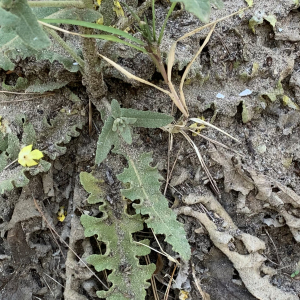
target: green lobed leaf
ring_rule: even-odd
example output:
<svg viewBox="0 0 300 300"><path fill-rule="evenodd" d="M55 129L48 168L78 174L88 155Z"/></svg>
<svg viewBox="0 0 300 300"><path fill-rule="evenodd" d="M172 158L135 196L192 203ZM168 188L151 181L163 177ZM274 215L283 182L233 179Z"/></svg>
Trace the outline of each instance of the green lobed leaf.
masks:
<svg viewBox="0 0 300 300"><path fill-rule="evenodd" d="M18 77L15 85L14 86L10 85L6 85L3 81L2 84L2 89L8 91L23 91L28 85L28 81L27 79L22 77Z"/></svg>
<svg viewBox="0 0 300 300"><path fill-rule="evenodd" d="M29 182L29 179L25 176L24 172L25 170L22 166L18 166L11 171L6 171L8 170L3 171L0 174L0 194L13 190L16 187L22 187L26 186Z"/></svg>
<svg viewBox="0 0 300 300"><path fill-rule="evenodd" d="M79 70L79 66L73 64L75 60L68 55L70 54L64 55L60 54L60 48L55 41L54 41L50 47L42 51L38 51L24 44L20 37L13 31L8 29L8 27L0 27L0 68L3 68L5 70L14 70L15 64L10 60L15 60L20 58L24 59L27 57L34 57L38 60L49 60L50 62L57 61L61 63L68 71L72 72L76 72Z"/></svg>
<svg viewBox="0 0 300 300"><path fill-rule="evenodd" d="M50 46L50 41L48 37L39 25L36 18L28 4L26 0L19 0L14 2L10 10L10 12L19 18L19 22L18 22L15 30L18 35L22 40L26 44L36 50L44 49Z"/></svg>
<svg viewBox="0 0 300 300"><path fill-rule="evenodd" d="M52 91L56 89L59 89L67 85L70 81L70 80L51 81L43 82L39 81L41 80L36 80L35 82L26 88L25 92L32 92L43 93L48 91Z"/></svg>
<svg viewBox="0 0 300 300"><path fill-rule="evenodd" d="M90 195L88 199L87 198L88 203L93 204L99 203L100 202L104 202L103 197L104 192L100 186L105 181L95 178L92 174L85 172L81 172L80 175L80 181L84 188Z"/></svg>
<svg viewBox="0 0 300 300"><path fill-rule="evenodd" d="M79 114L67 114L60 112L55 118L50 120L50 125L45 117L40 127L37 131L37 138L40 142L44 142L47 147L48 148L42 152L45 154L52 160L61 155L65 154L66 150L66 147L60 145L69 143L72 137L77 137L81 133L76 129L81 129L84 122L84 118Z"/></svg>
<svg viewBox="0 0 300 300"><path fill-rule="evenodd" d="M143 229L143 222L140 215L129 216L125 211L125 206L121 216L117 217L112 209L102 198L102 192L97 180L90 173L82 172L80 175L81 182L86 190L91 193L88 202L93 203L101 201L105 203L98 208L103 214L102 218L98 218L85 215L81 215L81 222L85 229L84 233L86 237L97 236L98 240L106 244L106 252L101 255L92 255L87 258L87 262L93 265L98 272L105 270L112 270L107 279L113 284L107 291L97 291L97 296L104 299L113 300L117 299L122 300L140 300L145 299L146 294L145 289L149 287L148 281L155 270L155 264L145 265L140 265L137 257L149 254L151 250L144 246L137 244L133 241L132 234ZM142 241L142 243L147 245L148 241Z"/></svg>
<svg viewBox="0 0 300 300"><path fill-rule="evenodd" d="M161 185L159 181L162 178L155 167L151 167L150 164L152 161L151 153L133 154L128 151L125 154L124 150L118 150L117 153L122 154L127 158L129 167L116 177L125 184L130 184L130 188L121 190L122 195L132 201L139 200L139 204L134 203L133 205L137 212L150 217L145 221L149 227L152 228L155 234L165 234L165 241L173 246L173 250L179 253L183 259L188 260L191 255L190 247L182 224L176 220L176 214L169 208L167 199L161 194L160 189Z"/></svg>

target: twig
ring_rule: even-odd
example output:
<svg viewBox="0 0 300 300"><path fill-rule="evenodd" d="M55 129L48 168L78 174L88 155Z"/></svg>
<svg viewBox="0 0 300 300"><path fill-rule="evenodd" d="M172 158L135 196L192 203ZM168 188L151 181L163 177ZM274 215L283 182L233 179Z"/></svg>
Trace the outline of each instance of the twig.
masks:
<svg viewBox="0 0 300 300"><path fill-rule="evenodd" d="M164 300L167 300L168 298L169 292L171 285L175 272L175 271L177 267L177 266L175 263L173 270L173 271L170 278L167 288L166 292L165 293Z"/></svg>
<svg viewBox="0 0 300 300"><path fill-rule="evenodd" d="M134 241L134 243L144 246L162 255L167 257L168 259L176 264L180 265L180 263L175 259L161 249L163 251L161 252L147 245L140 242Z"/></svg>
<svg viewBox="0 0 300 300"><path fill-rule="evenodd" d="M52 296L56 297L55 296L53 292L45 278L41 275L41 276L43 279L48 288L52 295Z"/></svg>
<svg viewBox="0 0 300 300"><path fill-rule="evenodd" d="M155 278L153 273L151 277L150 281L151 279L151 284L153 292L153 293L155 300L159 300L159 298L157 290ZM150 263L149 255L146 255L145 258L147 265L151 264Z"/></svg>
<svg viewBox="0 0 300 300"><path fill-rule="evenodd" d="M16 162L17 162L18 159L16 159L13 161L3 169L3 171L10 167L10 166Z"/></svg>
<svg viewBox="0 0 300 300"><path fill-rule="evenodd" d="M182 148L182 142L180 148L181 149L179 149L174 162L172 168L170 172L169 171L170 156L169 152L169 146L168 149L168 168L167 166L168 172L166 182L165 188L164 191L164 197L166 194L167 188L169 184L169 182L172 176L173 171L179 156L179 154ZM170 134L172 135L171 132Z"/></svg>
<svg viewBox="0 0 300 300"><path fill-rule="evenodd" d="M46 273L44 271L44 275L45 275L55 282L55 283L59 285L63 288L64 288L64 286L52 277Z"/></svg>
<svg viewBox="0 0 300 300"><path fill-rule="evenodd" d="M203 300L208 300L211 298L206 295L208 294L204 292L201 287L195 273L194 263L192 263L192 274L194 281L195 284L199 292L202 297Z"/></svg>

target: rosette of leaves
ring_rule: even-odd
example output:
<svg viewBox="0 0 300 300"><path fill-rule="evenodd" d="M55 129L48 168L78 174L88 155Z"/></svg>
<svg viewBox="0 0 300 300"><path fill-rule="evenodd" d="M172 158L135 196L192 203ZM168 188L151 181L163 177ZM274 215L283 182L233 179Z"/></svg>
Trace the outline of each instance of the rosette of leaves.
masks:
<svg viewBox="0 0 300 300"><path fill-rule="evenodd" d="M111 105L111 115L107 118L103 127L97 143L96 159L95 161L98 165L105 159L112 147L118 148L120 144L123 141L128 144L132 143L132 127L156 128L164 126L172 122L174 118L165 114L148 111L141 111L133 109L129 109L121 108L117 100L113 99Z"/></svg>
<svg viewBox="0 0 300 300"><path fill-rule="evenodd" d="M146 294L145 289L151 285L147 282L151 277L155 269L155 264L145 265L140 265L138 257L146 255L150 253L150 249L142 245L135 243L132 237L132 234L143 229L143 222L140 215L128 215L125 210L125 205L123 208L123 214L118 218L110 205L103 198L103 192L100 187L100 181L87 172L80 173L80 179L83 186L90 195L87 202L91 204L100 203L99 211L103 213L103 217L99 218L86 215L81 215L81 222L85 229L84 233L86 237L97 236L98 240L106 244L106 252L103 254L95 254L88 257L87 262L93 265L98 272L105 270L112 270L106 279L113 284L107 291L97 291L97 296L104 299L113 300L124 300L128 299L133 300L140 300L145 298ZM144 240L140 243L147 244L150 241Z"/></svg>

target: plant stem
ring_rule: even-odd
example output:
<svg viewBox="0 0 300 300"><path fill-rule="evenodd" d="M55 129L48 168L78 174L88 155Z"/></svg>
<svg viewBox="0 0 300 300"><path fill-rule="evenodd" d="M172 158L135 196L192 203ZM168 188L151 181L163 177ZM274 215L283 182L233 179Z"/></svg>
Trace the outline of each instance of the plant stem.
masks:
<svg viewBox="0 0 300 300"><path fill-rule="evenodd" d="M156 31L155 33L156 27L155 29L156 24L154 23L156 23L155 12L155 8L154 3L155 5L155 0L152 0L152 20L153 18L152 22L153 36L153 38L156 43Z"/></svg>
<svg viewBox="0 0 300 300"><path fill-rule="evenodd" d="M45 26L44 25L44 30L50 34L54 39L69 55L79 64L82 69L83 71L85 67L85 63L84 62L77 54L62 38L53 30Z"/></svg>
<svg viewBox="0 0 300 300"><path fill-rule="evenodd" d="M164 66L161 56L159 48L155 48L155 54L154 51L149 47L145 50L147 50L148 54L152 60L153 61L163 77L165 82L168 86L171 93L170 97L175 104L184 115L187 119L188 115L187 109L184 106L177 93L172 83L168 79L167 73Z"/></svg>
<svg viewBox="0 0 300 300"><path fill-rule="evenodd" d="M162 37L163 37L164 31L168 20L175 7L177 3L178 2L173 2L164 21L163 25L161 29L158 41L158 45L160 45Z"/></svg>
<svg viewBox="0 0 300 300"><path fill-rule="evenodd" d="M31 7L57 7L61 8L72 7L81 8L85 8L85 6L83 2L81 1L28 1L28 5Z"/></svg>
<svg viewBox="0 0 300 300"><path fill-rule="evenodd" d="M97 54L97 50L96 39L84 38L83 36L82 41L82 51L84 59L85 65L83 77L83 83L86 87L90 99L96 107L101 103L97 102L102 99L106 92L106 86L103 80L103 75L100 70L100 61ZM83 27L79 27L82 34L93 34L93 29Z"/></svg>

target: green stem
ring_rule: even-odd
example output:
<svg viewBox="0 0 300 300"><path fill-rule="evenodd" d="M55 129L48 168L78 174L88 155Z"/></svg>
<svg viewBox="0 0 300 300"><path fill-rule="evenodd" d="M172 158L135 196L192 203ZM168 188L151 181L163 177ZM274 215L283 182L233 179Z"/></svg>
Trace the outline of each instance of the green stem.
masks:
<svg viewBox="0 0 300 300"><path fill-rule="evenodd" d="M162 37L163 37L164 31L168 20L175 7L177 3L178 2L173 2L164 21L164 23L160 32L159 38L158 41L158 45L160 45Z"/></svg>
<svg viewBox="0 0 300 300"><path fill-rule="evenodd" d="M53 30L45 26L44 25L44 30L50 34L53 38L68 54L79 64L82 69L83 71L85 67L85 63L84 62L77 54L62 38Z"/></svg>
<svg viewBox="0 0 300 300"><path fill-rule="evenodd" d="M153 36L154 41L156 41L156 31L155 33L156 27L155 29L156 23L155 25L156 21L155 14L155 10L154 3L155 5L155 0L152 0L152 20L153 18L152 22Z"/></svg>
<svg viewBox="0 0 300 300"><path fill-rule="evenodd" d="M85 8L85 6L83 2L81 1L28 1L28 5L31 7L57 7L61 8L72 7L81 8Z"/></svg>

